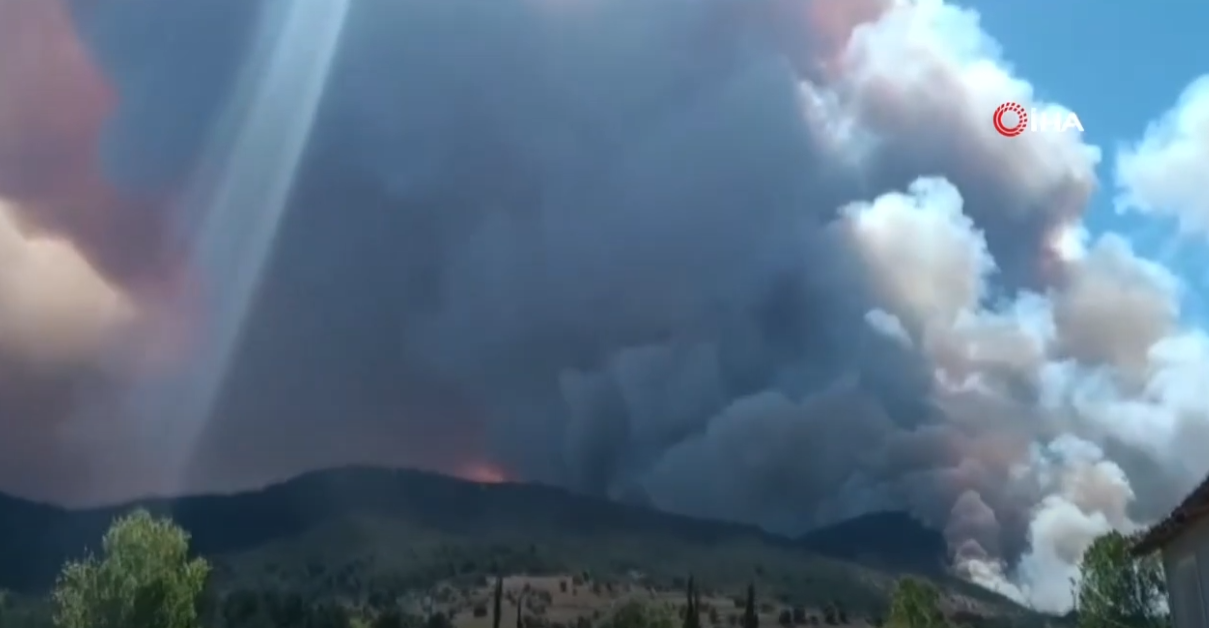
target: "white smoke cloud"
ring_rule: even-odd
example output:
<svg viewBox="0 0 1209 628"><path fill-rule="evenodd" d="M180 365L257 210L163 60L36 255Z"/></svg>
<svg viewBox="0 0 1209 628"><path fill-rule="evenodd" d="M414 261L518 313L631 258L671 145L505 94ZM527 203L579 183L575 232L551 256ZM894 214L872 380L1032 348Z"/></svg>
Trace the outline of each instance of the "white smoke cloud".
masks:
<svg viewBox="0 0 1209 628"><path fill-rule="evenodd" d="M1002 395L1015 377L1034 384L1039 404L1033 411L1038 424L1032 431L1035 445L1018 453L1012 482L1026 481L1038 497L1029 526L1030 548L1013 570L979 560L962 565L974 579L1048 611L1069 606L1068 582L1077 575L1076 560L1093 537L1110 529L1132 530L1162 512L1153 508L1132 512L1135 496L1129 473L1096 443L1122 445L1164 470L1171 484L1160 502L1170 507L1172 499L1209 471L1209 466L1181 444L1181 439L1204 438L1209 428L1204 400L1194 395L1194 382L1207 376L1204 332L1179 328L1180 281L1166 268L1138 256L1122 236L1105 234L1086 252L1068 257L1065 283L1044 295L1024 294L991 310L980 309L991 264L985 255L985 243L961 211L961 200L955 189L941 181L921 181L912 186L910 196L889 195L848 214L865 259L876 268L876 280L887 282L891 311L910 320L924 321L915 340L938 366L937 394ZM949 420L962 420L961 407L947 404ZM980 399L970 406L981 411L994 403L992 399ZM984 434L1012 428L988 425ZM1155 160L1171 159L1170 154L1156 154Z"/></svg>
<svg viewBox="0 0 1209 628"><path fill-rule="evenodd" d="M943 180L920 180L904 195L890 194L846 212L860 251L880 282L887 282L888 315L918 322L912 344L922 348L936 367L933 394L951 426L976 428L977 438L1017 444L1017 448L997 448L998 460L981 457L989 451L965 446L966 462L998 475L998 490L1024 495L1034 504L1028 527L1030 547L1013 569L992 559L998 554L967 545L999 524L993 515L1005 496L964 493L953 509L949 525L965 531L948 535L958 548L959 567L976 580L1044 610L1061 610L1069 604L1068 585L1082 551L1095 536L1110 529L1131 531L1162 512L1152 506L1138 513L1128 468L1131 463L1138 474L1151 472L1134 461L1114 461L1104 447L1123 446L1166 472L1171 484L1165 504L1209 471L1209 466L1178 440L1209 434L1205 402L1193 394L1193 383L1206 375L1204 335L1177 327L1179 282L1165 269L1136 255L1119 235L1104 234L1083 257L1068 263L1069 281L1043 295L1025 293L987 308L982 298L993 266L982 253L986 242L963 214L958 191ZM986 414L1013 401L1026 402L1011 412ZM979 508L959 508L968 501Z"/></svg>
<svg viewBox="0 0 1209 628"><path fill-rule="evenodd" d="M888 313L884 310L876 308L867 312L865 316L866 322L875 330L908 346L912 346L912 341L909 334L898 317Z"/></svg>
<svg viewBox="0 0 1209 628"><path fill-rule="evenodd" d="M133 321L135 312L132 302L117 288L109 283L67 240L45 235L31 235L23 232L16 221L17 213L13 207L0 200L0 352L9 357L30 361L45 367L76 366L96 363L121 329Z"/></svg>
<svg viewBox="0 0 1209 628"><path fill-rule="evenodd" d="M1193 394L1193 382L1207 374L1202 333L1178 328L1179 281L1164 268L1137 256L1122 237L1107 233L1068 265L1066 282L1044 294L1026 293L988 306L986 296L995 267L983 237L963 211L960 192L943 179L921 179L904 194L892 193L845 209L841 216L885 303L865 317L879 331L923 350L935 368L933 395L945 421L939 428L948 442L961 442L961 459L946 473L964 489L951 511L947 530L962 570L974 580L1044 610L1062 610L1070 604L1069 581L1077 576L1077 559L1094 537L1110 529L1132 530L1161 511L1132 512L1135 495L1127 470L1104 451L1105 444L1122 445L1168 471L1177 494L1209 470L1179 439L1207 433L1206 404ZM842 501L815 511L821 517L851 514L872 503L902 502L929 517L929 508L910 493L911 475L897 471L885 478L895 453L918 444L919 432L904 432L883 421L867 431L850 429L856 417L879 416L875 408L860 412L861 403L839 404L843 411L796 407L781 399L782 411L757 410L754 399L733 407L714 421L750 431L746 437L709 428L699 446L715 452L672 450L662 463L667 465L714 460L756 460L742 445L774 417L798 416L775 422L811 431L809 436L782 433L767 442L829 443L859 442L869 457L842 463L815 458L818 468L790 469L776 466L777 452L764 450L760 467L731 466L715 481L733 495L757 500L762 486L782 486L796 478L846 483ZM1012 568L998 561L994 545L1000 531L995 511L1022 497L1033 505L1028 525L1029 549ZM832 434L818 431L836 411L848 416L848 429ZM678 477L700 476L707 469L667 474ZM927 499L935 499L936 477L930 478ZM662 491L654 484L655 499L684 491ZM686 509L671 500L665 506Z"/></svg>
<svg viewBox="0 0 1209 628"><path fill-rule="evenodd" d="M945 180L923 179L913 183L907 194L887 194L868 205L848 207L845 211L859 249L873 279L888 300L895 303L914 325L939 324L949 326L962 314L981 303L985 297L986 277L994 268L994 261L987 251L985 240L962 210L962 200L959 191Z"/></svg>
<svg viewBox="0 0 1209 628"><path fill-rule="evenodd" d="M1209 188L1204 184L1209 178L1209 74L1191 82L1173 107L1149 126L1140 140L1119 152L1116 158L1117 205L1120 209L1136 211L1174 218L1183 230L1203 236L1209 233Z"/></svg>
<svg viewBox="0 0 1209 628"><path fill-rule="evenodd" d="M1074 221L1092 186L1100 151L1080 143L1077 134L1029 136L1006 142L994 135L987 120L996 103L1011 100L1034 106L1031 86L1009 72L996 47L978 28L976 15L939 2L902 2L872 25L858 29L845 53L843 78L832 85L847 117L856 108L865 124L884 137L909 137L917 143L944 142L949 158L971 158L969 150L986 151L983 160L1003 165L1014 188L1046 199L1033 209L1056 214L1059 224L1048 243L1064 267L1065 281L1042 294L1022 293L1005 302L986 299L996 264L970 217L979 217L979 208L962 208L960 193L942 180L922 180L912 184L908 195L888 195L847 214L864 258L892 316L911 322L914 339L936 366L936 396L963 395L968 405L937 399L950 421L979 421L960 413L968 407L983 413L1028 389L1034 397L1026 413L996 416L1017 425L981 424L982 437L1026 429L1033 444L1018 454L1002 484L1035 494L1029 530L1030 549L1009 574L1002 565L967 563L968 572L1043 609L1057 610L1069 606L1068 583L1080 552L1095 535L1110 528L1131 529L1158 515L1209 469L1175 439L1207 431L1206 404L1191 394L1191 382L1205 373L1203 332L1179 327L1179 282L1166 268L1137 256L1122 236L1106 234L1087 250L1085 230ZM1122 207L1176 215L1187 228L1201 228L1208 208L1203 182L1209 175L1209 84L1202 78L1189 86L1177 107L1149 129L1143 140L1117 157ZM1138 478L1162 467L1168 489L1137 511L1129 466ZM1147 461L1114 461L1104 445L1127 448ZM949 140L954 129L979 140ZM1040 103L1039 107L1065 113L1059 105ZM928 136L902 131L928 129Z"/></svg>
<svg viewBox="0 0 1209 628"><path fill-rule="evenodd" d="M1007 218L1024 219L1030 211L1049 215L1049 222L1062 223L1081 214L1095 181L1094 169L1100 158L1100 149L1083 143L1079 133L1032 134L1012 141L998 135L990 122L994 109L1009 100L1056 115L1070 112L1059 104L1037 100L1032 86L1003 62L998 44L980 29L977 12L937 0L897 1L875 21L858 26L836 59L837 72L821 85L804 83L806 91L824 90L841 103L842 117L855 117L883 142L879 156L867 161L866 167L877 167L879 160L896 159L908 153L949 174L960 187L975 174L983 179L983 185L994 185L997 178L1010 189L1011 205L987 208L1007 213Z"/></svg>

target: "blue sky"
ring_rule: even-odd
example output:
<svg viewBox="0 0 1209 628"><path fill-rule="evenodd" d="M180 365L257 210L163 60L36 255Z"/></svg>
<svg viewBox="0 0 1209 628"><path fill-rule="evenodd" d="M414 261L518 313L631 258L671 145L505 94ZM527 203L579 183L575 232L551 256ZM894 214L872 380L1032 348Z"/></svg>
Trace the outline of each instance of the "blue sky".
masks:
<svg viewBox="0 0 1209 628"><path fill-rule="evenodd" d="M1114 210L1113 161L1119 145L1138 141L1149 124L1174 106L1180 94L1196 77L1209 72L1209 56L1203 45L1204 25L1209 23L1209 3L1193 0L1165 0L1161 2L1111 2L1031 0L964 0L958 4L973 8L981 15L983 29L1002 45L1004 58L1033 85L1042 99L1063 104L1081 116L1087 142L1102 147L1104 154L1099 169L1100 187L1084 222L1093 233L1109 230L1128 235L1140 253L1163 261L1187 281L1186 313L1209 322L1209 309L1199 295L1209 285L1204 268L1209 267L1209 255L1198 242L1185 240L1179 248L1173 223L1130 213L1122 215Z"/></svg>

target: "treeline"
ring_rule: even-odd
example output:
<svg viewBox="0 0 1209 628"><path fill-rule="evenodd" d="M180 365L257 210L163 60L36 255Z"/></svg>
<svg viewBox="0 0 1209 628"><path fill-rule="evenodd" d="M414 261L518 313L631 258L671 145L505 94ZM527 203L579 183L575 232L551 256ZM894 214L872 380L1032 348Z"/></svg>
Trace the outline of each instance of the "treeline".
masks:
<svg viewBox="0 0 1209 628"><path fill-rule="evenodd" d="M0 628L454 628L455 617L430 607L423 612L406 609L394 598L355 608L331 599L317 600L296 592L277 590L243 590L217 591L209 585L211 566L206 560L189 554L189 535L170 520L155 518L143 510L116 519L102 540L101 554L65 564L49 599L42 604L17 610L0 595ZM525 614L525 596L550 596L548 592L525 590L507 597L516 607L515 618L504 618L504 577L496 573L490 601L491 628L503 628L506 622L518 628L705 628L727 624L736 628L760 628L761 616L772 614L780 627L818 625L821 619L800 607L781 610L778 616L771 606L757 604L756 586L749 583L744 597L735 600L736 611L721 619L716 607L702 602L702 594L692 576L685 581L683 603L678 605L630 599L591 617L577 617L572 624L552 624L543 618ZM1115 532L1099 537L1084 554L1081 577L1075 592L1079 628L1164 628L1168 627L1161 568L1154 556L1135 561L1130 554L1131 540ZM860 623L889 628L951 628L940 591L928 581L907 577L895 583L884 617L865 617ZM823 611L821 621L831 626L850 623L844 607L830 603ZM473 617L487 617L486 604L474 607Z"/></svg>

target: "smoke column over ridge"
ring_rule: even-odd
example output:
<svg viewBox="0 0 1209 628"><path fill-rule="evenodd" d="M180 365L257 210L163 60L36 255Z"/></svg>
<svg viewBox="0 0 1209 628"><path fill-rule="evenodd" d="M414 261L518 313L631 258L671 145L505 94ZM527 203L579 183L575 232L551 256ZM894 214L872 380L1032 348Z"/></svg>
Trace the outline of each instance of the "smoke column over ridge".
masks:
<svg viewBox="0 0 1209 628"><path fill-rule="evenodd" d="M1178 280L1111 233L1089 242L1079 225L1101 154L1075 134L998 137L989 114L1006 99L1060 111L1009 70L971 12L938 1L742 0L403 0L355 5L273 262L216 414L200 443L173 443L169 415L152 429L103 410L123 386L102 376L67 410L25 392L23 417L0 428L38 445L42 469L61 469L84 449L105 472L86 488L69 473L20 474L32 460L0 464L0 486L59 500L87 501L169 489L153 483L158 454L191 458L190 490L247 486L318 466L355 462L406 464L454 471L486 460L516 477L792 533L879 508L906 509L945 531L961 570L1046 609L1063 607L1074 560L1091 537L1110 528L1131 529L1157 515L1209 469L1189 448L1209 437L1209 420L1194 391L1209 362L1209 338L1180 322ZM139 226L171 218L171 193L186 183L239 62L253 2L161 3L142 17L96 0L77 0L75 22L118 105L98 118L99 136L71 141L99 175L73 175L56 163L58 180L104 179L106 189L153 199ZM130 310L153 309L163 296L105 262L105 245L35 209L40 200L3 188L24 221L78 246L80 260ZM27 378L78 393L80 360L39 372L0 335L1 386ZM172 52L124 35L152 23L193 33ZM178 261L149 255L130 265L179 289ZM128 349L163 326L143 321L97 335ZM0 257L31 245L34 231L0 232ZM2 65L0 95L34 84ZM0 332L15 293L0 277ZM120 380L154 377L124 364ZM134 231L114 230L122 243L137 242ZM0 140L15 134L0 116Z"/></svg>

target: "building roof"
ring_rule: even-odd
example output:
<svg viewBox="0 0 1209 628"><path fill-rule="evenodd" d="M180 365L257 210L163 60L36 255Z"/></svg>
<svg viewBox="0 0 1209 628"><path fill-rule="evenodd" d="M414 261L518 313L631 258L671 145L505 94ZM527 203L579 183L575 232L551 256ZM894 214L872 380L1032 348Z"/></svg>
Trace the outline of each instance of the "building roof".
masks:
<svg viewBox="0 0 1209 628"><path fill-rule="evenodd" d="M1138 555L1148 554L1162 548L1196 522L1209 517L1209 477L1205 478L1169 515L1155 524L1141 535L1133 547L1133 554Z"/></svg>

